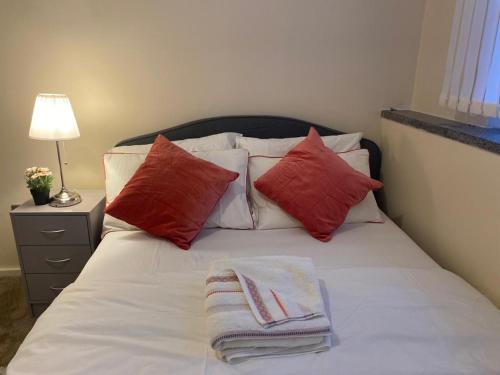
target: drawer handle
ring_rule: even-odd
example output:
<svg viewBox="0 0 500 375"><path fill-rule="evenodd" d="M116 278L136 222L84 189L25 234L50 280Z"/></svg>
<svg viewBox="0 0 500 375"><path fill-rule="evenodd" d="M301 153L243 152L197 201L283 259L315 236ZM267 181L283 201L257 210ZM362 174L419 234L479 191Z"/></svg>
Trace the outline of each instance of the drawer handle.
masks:
<svg viewBox="0 0 500 375"><path fill-rule="evenodd" d="M46 258L45 261L49 263L65 263L71 261L72 258L58 259L54 259Z"/></svg>
<svg viewBox="0 0 500 375"><path fill-rule="evenodd" d="M61 287L49 286L49 287L52 291L56 291L59 292L63 290L64 288L65 290L65 287Z"/></svg>
<svg viewBox="0 0 500 375"><path fill-rule="evenodd" d="M56 230L42 230L39 232L46 234L54 234L63 233L67 230L63 229L60 229Z"/></svg>

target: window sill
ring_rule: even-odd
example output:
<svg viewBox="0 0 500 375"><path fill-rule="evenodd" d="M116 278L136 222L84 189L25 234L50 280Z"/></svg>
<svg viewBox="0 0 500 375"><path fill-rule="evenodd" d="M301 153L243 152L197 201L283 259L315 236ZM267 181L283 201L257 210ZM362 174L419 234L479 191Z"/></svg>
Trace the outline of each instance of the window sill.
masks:
<svg viewBox="0 0 500 375"><path fill-rule="evenodd" d="M417 128L450 139L489 151L500 155L500 128L484 128L456 121L446 119L418 112L407 110L384 110L380 115L384 118Z"/></svg>

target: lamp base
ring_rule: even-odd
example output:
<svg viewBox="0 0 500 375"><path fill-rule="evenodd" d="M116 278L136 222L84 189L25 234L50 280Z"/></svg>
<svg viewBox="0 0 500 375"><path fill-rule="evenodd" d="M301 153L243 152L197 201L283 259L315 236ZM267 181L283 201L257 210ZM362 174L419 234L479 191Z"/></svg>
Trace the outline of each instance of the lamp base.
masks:
<svg viewBox="0 0 500 375"><path fill-rule="evenodd" d="M57 207L67 207L75 205L82 201L81 197L78 193L74 191L68 190L64 187L63 187L60 192L53 196L49 204L50 206Z"/></svg>

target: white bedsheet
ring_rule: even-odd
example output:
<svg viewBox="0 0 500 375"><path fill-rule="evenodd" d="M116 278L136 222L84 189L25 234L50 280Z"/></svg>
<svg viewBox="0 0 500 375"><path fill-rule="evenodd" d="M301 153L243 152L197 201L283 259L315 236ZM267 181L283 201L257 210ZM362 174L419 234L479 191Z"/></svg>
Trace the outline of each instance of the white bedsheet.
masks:
<svg viewBox="0 0 500 375"><path fill-rule="evenodd" d="M175 248L166 241L153 238L141 232L115 232L107 235L75 283L66 288L37 322L8 368L8 375L31 374L381 374L412 373L447 374L500 374L500 312L478 292L458 277L440 268L398 229L391 221L384 224L350 224L341 228L330 243L322 243L311 238L301 229L263 231L205 230L187 252ZM336 344L329 352L285 358L255 360L231 366L214 358L205 333L204 296L204 280L210 259L234 256L269 255L273 254L308 256L312 258L328 290Z"/></svg>
<svg viewBox="0 0 500 375"><path fill-rule="evenodd" d="M199 271L208 272L208 266L211 260L226 257L242 257L268 255L306 256L312 258L317 268L374 267L393 267L434 268L439 266L428 256L403 232L391 221L384 216L386 223L362 224L348 224L343 226L336 232L332 241L326 243L313 239L302 228L267 230L231 230L217 229L205 230L196 238L189 251L182 251L167 241L150 236L141 231L128 231L114 232L106 235L96 252L84 269L79 279L109 279L113 277L121 277L125 274L140 274L163 273L173 271Z"/></svg>

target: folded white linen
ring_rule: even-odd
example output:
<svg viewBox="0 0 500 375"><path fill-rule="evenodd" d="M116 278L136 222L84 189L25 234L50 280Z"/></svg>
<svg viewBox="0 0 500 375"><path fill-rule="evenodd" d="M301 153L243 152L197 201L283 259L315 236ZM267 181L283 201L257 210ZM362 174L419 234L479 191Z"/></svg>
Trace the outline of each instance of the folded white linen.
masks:
<svg viewBox="0 0 500 375"><path fill-rule="evenodd" d="M207 308L214 306L226 306L228 300L237 301L241 304L247 303L258 322L265 328L295 320L305 320L324 315L324 311L318 281L313 263L311 258L283 256L266 256L214 261L211 265L207 281Z"/></svg>
<svg viewBox="0 0 500 375"><path fill-rule="evenodd" d="M232 349L216 351L216 357L231 364L239 363L251 359L266 357L268 358L297 355L311 353L319 353L328 350L331 346L331 340L329 336L324 336L319 338L319 342L307 345L291 346L286 347L282 346L280 347L259 347L236 349Z"/></svg>
<svg viewBox="0 0 500 375"><path fill-rule="evenodd" d="M207 314L207 326L210 343L218 358L231 363L240 362L251 358L300 354L328 350L331 345L331 325L327 316L323 298L313 264L310 258L275 256L220 260L212 262L206 282L206 296L205 307Z"/></svg>

